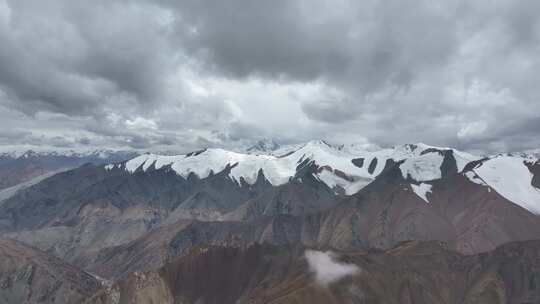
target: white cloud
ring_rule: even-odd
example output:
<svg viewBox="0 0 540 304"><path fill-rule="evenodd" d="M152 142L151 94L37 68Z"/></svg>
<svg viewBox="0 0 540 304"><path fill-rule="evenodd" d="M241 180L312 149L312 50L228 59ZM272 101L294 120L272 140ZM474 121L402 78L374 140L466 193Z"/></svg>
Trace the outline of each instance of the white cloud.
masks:
<svg viewBox="0 0 540 304"><path fill-rule="evenodd" d="M0 22L4 23L4 25L8 25L11 19L11 9L8 4L5 0L0 0Z"/></svg>
<svg viewBox="0 0 540 304"><path fill-rule="evenodd" d="M357 274L361 270L355 265L338 262L335 253L331 252L325 252L310 250L306 250L305 255L311 271L315 273L316 282L324 286L339 280L347 276Z"/></svg>
<svg viewBox="0 0 540 304"><path fill-rule="evenodd" d="M487 129L487 123L483 121L475 121L477 122L472 122L464 124L458 132L457 137L461 139L469 139L477 137L482 135Z"/></svg>
<svg viewBox="0 0 540 304"><path fill-rule="evenodd" d="M131 129L150 129L155 130L158 128L157 124L154 120L141 117L136 117L135 119L131 120L129 120L129 119L125 121L126 126Z"/></svg>

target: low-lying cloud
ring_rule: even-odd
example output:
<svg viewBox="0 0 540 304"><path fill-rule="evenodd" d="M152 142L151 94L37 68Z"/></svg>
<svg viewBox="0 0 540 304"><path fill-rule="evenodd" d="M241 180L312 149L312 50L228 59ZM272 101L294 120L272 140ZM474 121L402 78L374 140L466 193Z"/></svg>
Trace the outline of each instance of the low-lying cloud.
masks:
<svg viewBox="0 0 540 304"><path fill-rule="evenodd" d="M357 274L360 270L355 264L348 264L337 261L337 257L335 253L329 251L325 252L310 250L306 250L305 255L311 271L315 274L316 281L321 285L326 286L331 283L335 282L347 276Z"/></svg>

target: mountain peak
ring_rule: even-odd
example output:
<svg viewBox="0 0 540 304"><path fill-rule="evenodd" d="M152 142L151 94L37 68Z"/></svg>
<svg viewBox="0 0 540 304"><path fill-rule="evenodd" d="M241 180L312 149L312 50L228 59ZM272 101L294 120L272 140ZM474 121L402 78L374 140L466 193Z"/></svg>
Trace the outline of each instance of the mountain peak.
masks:
<svg viewBox="0 0 540 304"><path fill-rule="evenodd" d="M335 146L331 144L324 140L310 140L312 141L308 141L305 146L319 146L326 147L335 148Z"/></svg>
<svg viewBox="0 0 540 304"><path fill-rule="evenodd" d="M281 147L274 139L270 139L266 138L267 139L263 139L259 140L253 145L246 149L247 152L271 152L276 150L280 148Z"/></svg>

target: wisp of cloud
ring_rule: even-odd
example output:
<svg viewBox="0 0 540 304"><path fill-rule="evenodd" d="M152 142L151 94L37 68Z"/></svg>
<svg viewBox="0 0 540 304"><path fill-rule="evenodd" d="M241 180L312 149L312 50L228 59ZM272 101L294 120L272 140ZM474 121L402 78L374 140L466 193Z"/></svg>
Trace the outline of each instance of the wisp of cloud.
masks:
<svg viewBox="0 0 540 304"><path fill-rule="evenodd" d="M325 252L310 250L306 250L305 255L311 271L315 274L316 281L321 285L326 286L347 276L358 273L361 270L355 265L342 263L336 260L336 255L332 252Z"/></svg>

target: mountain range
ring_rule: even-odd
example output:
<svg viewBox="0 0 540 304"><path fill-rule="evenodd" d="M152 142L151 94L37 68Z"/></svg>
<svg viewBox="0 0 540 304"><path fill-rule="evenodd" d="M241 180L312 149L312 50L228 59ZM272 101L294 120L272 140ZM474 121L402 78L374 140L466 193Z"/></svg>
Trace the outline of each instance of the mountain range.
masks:
<svg viewBox="0 0 540 304"><path fill-rule="evenodd" d="M82 161L95 156L81 157L57 173L52 169L36 180L25 178L25 185L0 198L0 236L16 242L1 246L18 246L65 263L100 282L112 282L86 293L89 303L151 303L157 303L317 303L309 297L317 294L324 303L506 303L533 303L540 298L540 278L534 274L540 265L530 258L540 253L537 241L540 237L540 162L533 152L478 156L455 149L418 144L408 144L385 149L354 145L333 145L323 141L283 146L271 141L262 141L243 151L207 149L179 155L142 154L137 156L120 153L95 161ZM314 283L303 255L307 249L323 252L330 251L364 271L327 290ZM254 262L252 269L238 269L238 281L223 290L219 289L220 283L200 273L227 281L236 259ZM509 253L519 265L528 265L526 270L504 264L501 258ZM424 269L441 264L440 276ZM14 158L20 161L41 157L25 154ZM427 292L448 285L448 293ZM401 274L394 280L386 279L397 271ZM208 294L201 291L208 279ZM118 296L126 302L113 302ZM392 291L382 296L387 287Z"/></svg>
<svg viewBox="0 0 540 304"><path fill-rule="evenodd" d="M23 183L33 183L37 182L51 174L75 168L86 163L103 164L130 159L138 154L130 151L119 151L102 149L100 150L88 150L84 151L64 150L55 151L51 150L46 150L40 151L21 149L15 149L0 152L0 191L12 187L16 187ZM0 198L3 196L0 192Z"/></svg>

